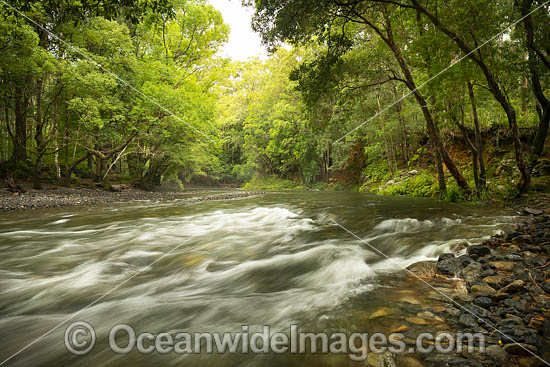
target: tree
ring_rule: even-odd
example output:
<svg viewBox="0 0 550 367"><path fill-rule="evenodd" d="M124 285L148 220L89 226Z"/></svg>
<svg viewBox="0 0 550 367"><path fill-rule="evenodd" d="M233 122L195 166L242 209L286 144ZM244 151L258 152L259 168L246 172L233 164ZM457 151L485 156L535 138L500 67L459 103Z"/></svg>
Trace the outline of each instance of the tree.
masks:
<svg viewBox="0 0 550 367"><path fill-rule="evenodd" d="M255 2L255 9L254 28L262 34L264 41L272 45L289 40L296 43L307 41L316 35L320 41L326 41L329 47L335 47L341 49L351 48L352 38L346 35L346 27L348 23L360 24L367 27L383 41L392 53L402 75L394 78L404 83L413 95L422 111L426 124L428 134L434 143L441 157L458 184L465 192L469 192L468 184L442 143L439 132L425 97L419 89L411 71L408 60L404 56L405 47L399 43L399 34L394 30L396 24L405 20L395 6L391 5L372 3L367 1L335 2L327 0L319 1L287 1L271 0Z"/></svg>

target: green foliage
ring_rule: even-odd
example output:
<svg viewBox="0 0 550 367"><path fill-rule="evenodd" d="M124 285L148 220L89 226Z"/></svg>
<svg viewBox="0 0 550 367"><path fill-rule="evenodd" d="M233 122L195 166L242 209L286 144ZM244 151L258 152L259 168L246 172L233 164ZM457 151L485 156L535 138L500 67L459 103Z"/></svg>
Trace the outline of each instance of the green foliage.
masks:
<svg viewBox="0 0 550 367"><path fill-rule="evenodd" d="M438 193L438 189L437 182L435 182L433 175L427 171L423 171L417 175L411 177L407 177L403 180L397 183L381 187L378 192L383 195L401 195L417 197L435 197Z"/></svg>
<svg viewBox="0 0 550 367"><path fill-rule="evenodd" d="M379 160L378 161L374 161L367 165L363 173L365 180L367 184L373 183L384 182L388 181L390 178L390 174L387 162Z"/></svg>
<svg viewBox="0 0 550 367"><path fill-rule="evenodd" d="M444 200L449 202L456 203L462 201L466 201L467 197L464 193L457 185L453 183L453 184L448 186L444 198Z"/></svg>
<svg viewBox="0 0 550 367"><path fill-rule="evenodd" d="M0 132L2 161L9 161L1 171L25 179L37 172L52 177L109 179L109 175L149 187L165 182L246 183L247 188L276 190L295 189L346 189L363 184L362 191L381 185L379 192L388 195L436 196L438 189L435 181L434 134L419 103L427 103L440 137L458 162L468 147L464 135L473 135L474 120L467 85L475 85L475 105L485 137L504 137L493 144L486 142L486 154L510 156L509 177L496 177L487 194L507 200L516 196L513 146L508 138L507 119L500 103L509 100L526 135L543 119L550 80L547 62L549 15L544 10L532 15L533 26L531 41L526 21L513 28L507 38L486 44L477 53L507 97L499 100L487 89L487 73L473 60L456 61L463 52L452 37L439 29L442 23L472 46L489 38L536 5L530 2L452 1L440 3L415 2L438 15L440 23L400 3L365 0L342 4L327 0L265 0L247 3L255 8L254 26L270 46L291 42L293 49L279 48L266 60L253 59L246 62L232 62L218 55L221 46L228 41L229 29L219 12L205 0L106 1L15 1L11 3L77 48L70 47L0 4ZM549 164L542 153L531 158L535 176L549 174ZM469 200L454 183L448 182L447 201ZM460 162L468 183L473 187L472 164ZM411 89L428 96L424 102L404 97ZM20 137L27 157L15 157ZM402 173L405 168L420 170L418 176ZM490 179L499 172L488 166ZM436 75L438 82L424 83ZM546 182L534 182L543 190ZM390 25L393 45L389 45Z"/></svg>
<svg viewBox="0 0 550 367"><path fill-rule="evenodd" d="M297 183L296 181L288 180L281 179L275 176L269 176L265 177L254 177L250 182L246 183L243 187L244 190L253 191L263 190L264 191L273 191L302 190L306 190L306 187Z"/></svg>

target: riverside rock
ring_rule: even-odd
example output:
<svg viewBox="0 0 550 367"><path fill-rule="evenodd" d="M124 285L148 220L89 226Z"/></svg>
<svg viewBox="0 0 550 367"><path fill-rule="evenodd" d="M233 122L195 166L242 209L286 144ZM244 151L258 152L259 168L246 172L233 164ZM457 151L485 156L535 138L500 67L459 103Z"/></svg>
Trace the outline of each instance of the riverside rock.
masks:
<svg viewBox="0 0 550 367"><path fill-rule="evenodd" d="M501 288L504 282L505 278L503 275L495 275L493 276L489 276L482 279L482 281L497 290Z"/></svg>
<svg viewBox="0 0 550 367"><path fill-rule="evenodd" d="M444 316L446 325L455 325L460 332L482 333L486 335L487 348L485 353L461 353L465 359L439 355L427 356L421 360L428 365L441 366L526 367L540 365L534 354L550 351L550 282L550 217L545 215L535 216L531 212L528 219L519 223L514 231L499 233L480 245L468 247L465 254L458 257L448 254L443 254L435 265L439 273L446 276L428 278L435 289L447 289L442 285L447 281L447 287L453 300L452 305L447 305L445 310L437 310L438 315ZM504 335L495 334L493 328L500 330ZM447 278L456 275L460 280ZM464 288L470 292L465 295Z"/></svg>
<svg viewBox="0 0 550 367"><path fill-rule="evenodd" d="M487 356L496 362L500 364L501 364L505 363L509 361L510 355L504 349L504 348L496 345L492 345L487 347L485 352Z"/></svg>
<svg viewBox="0 0 550 367"><path fill-rule="evenodd" d="M446 260L438 261L437 264L437 270L440 274L444 275L455 276L458 271L458 267L457 263L455 259L444 259Z"/></svg>
<svg viewBox="0 0 550 367"><path fill-rule="evenodd" d="M474 301L474 304L480 307L482 307L488 309L493 303L492 299L488 297L482 296L478 297L476 297Z"/></svg>
<svg viewBox="0 0 550 367"><path fill-rule="evenodd" d="M472 293L493 294L497 292L495 289L490 286L486 285L473 285L471 288L471 293Z"/></svg>
<svg viewBox="0 0 550 367"><path fill-rule="evenodd" d="M542 283L540 286L543 291L544 289L544 292L549 293L550 293L550 281L545 281L547 282Z"/></svg>
<svg viewBox="0 0 550 367"><path fill-rule="evenodd" d="M467 251L468 255L472 256L473 255L480 257L483 257L491 254L491 250L488 247L484 246L470 246Z"/></svg>
<svg viewBox="0 0 550 367"><path fill-rule="evenodd" d="M458 321L460 325L470 328L476 329L480 326L479 325L475 317L468 313L466 313L461 316L460 317Z"/></svg>
<svg viewBox="0 0 550 367"><path fill-rule="evenodd" d="M538 216L539 216L545 213L543 211L538 209L524 208L523 212L529 215Z"/></svg>
<svg viewBox="0 0 550 367"><path fill-rule="evenodd" d="M513 271L516 265L514 262L508 261L492 261L494 262L489 262L490 265L494 266L496 270L501 271L509 272Z"/></svg>
<svg viewBox="0 0 550 367"><path fill-rule="evenodd" d="M521 280L517 280L499 290L499 293L513 293L520 292L524 290L525 282Z"/></svg>
<svg viewBox="0 0 550 367"><path fill-rule="evenodd" d="M504 351L512 355L521 356L531 356L538 353L538 348L532 345L526 344L516 343L512 343L514 344L509 344L504 346Z"/></svg>

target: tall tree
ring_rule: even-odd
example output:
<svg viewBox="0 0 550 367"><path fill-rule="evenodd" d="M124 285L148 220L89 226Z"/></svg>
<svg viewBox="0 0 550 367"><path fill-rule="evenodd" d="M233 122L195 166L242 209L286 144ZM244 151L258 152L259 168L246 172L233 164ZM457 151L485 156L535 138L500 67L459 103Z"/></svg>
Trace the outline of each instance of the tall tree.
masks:
<svg viewBox="0 0 550 367"><path fill-rule="evenodd" d="M470 191L467 182L454 161L442 143L438 129L428 105L426 98L419 89L411 71L410 66L404 55L405 46L399 43L398 36L394 29L397 23L402 23L404 19L395 6L364 1L338 2L327 0L290 1L270 0L255 2L254 28L261 33L265 42L274 45L288 40L297 43L310 40L312 36L316 36L323 41L327 41L330 47L336 43L336 47L345 48L345 42L353 42L345 33L347 23L360 24L366 26L382 40L393 54L402 75L396 78L405 84L413 95L423 113L426 124L428 134L434 143L442 159L460 187L466 192Z"/></svg>

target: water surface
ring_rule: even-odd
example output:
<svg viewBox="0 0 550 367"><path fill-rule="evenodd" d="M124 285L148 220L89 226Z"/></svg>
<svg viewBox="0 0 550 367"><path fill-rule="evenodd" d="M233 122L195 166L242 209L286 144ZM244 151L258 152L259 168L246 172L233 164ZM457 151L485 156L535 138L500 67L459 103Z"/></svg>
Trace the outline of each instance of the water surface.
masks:
<svg viewBox="0 0 550 367"><path fill-rule="evenodd" d="M309 331L377 332L390 330L400 324L369 319L368 315L383 306L406 312L401 305L403 300L428 297L431 290L405 276L401 269L417 261L434 259L461 242L478 243L515 222L516 218L499 209L460 206L423 199L383 197L354 193L279 193L246 199L188 204L181 202L144 202L98 207L26 211L0 215L0 361L5 359L140 271L138 275L78 315L73 321L84 320L93 325L98 335L97 346L88 356L78 357L69 354L63 344L64 324L6 364L21 366L99 365L278 366L335 366L358 365L341 356L283 355L239 355L229 356L156 354L119 356L107 349L107 335L112 326L123 323L131 325L139 332L213 331L236 331L243 325L270 325L273 329L288 330L290 324L297 324ZM333 219L368 242L361 242L334 224ZM368 246L373 246L391 259L380 256Z"/></svg>

